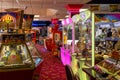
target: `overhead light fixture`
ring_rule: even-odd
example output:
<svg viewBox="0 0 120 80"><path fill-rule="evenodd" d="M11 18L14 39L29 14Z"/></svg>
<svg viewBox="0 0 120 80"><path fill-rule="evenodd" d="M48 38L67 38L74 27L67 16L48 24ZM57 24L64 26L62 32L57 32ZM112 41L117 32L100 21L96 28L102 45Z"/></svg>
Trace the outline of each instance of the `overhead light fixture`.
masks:
<svg viewBox="0 0 120 80"><path fill-rule="evenodd" d="M40 17L40 15L36 15L33 17L37 18L35 17Z"/></svg>
<svg viewBox="0 0 120 80"><path fill-rule="evenodd" d="M64 16L67 18L70 16L68 15Z"/></svg>
<svg viewBox="0 0 120 80"><path fill-rule="evenodd" d="M89 9L79 9L79 12L82 12L87 10Z"/></svg>
<svg viewBox="0 0 120 80"><path fill-rule="evenodd" d="M35 18L32 20L36 21L41 20L39 18Z"/></svg>
<svg viewBox="0 0 120 80"><path fill-rule="evenodd" d="M64 19L59 19L59 21L62 21Z"/></svg>

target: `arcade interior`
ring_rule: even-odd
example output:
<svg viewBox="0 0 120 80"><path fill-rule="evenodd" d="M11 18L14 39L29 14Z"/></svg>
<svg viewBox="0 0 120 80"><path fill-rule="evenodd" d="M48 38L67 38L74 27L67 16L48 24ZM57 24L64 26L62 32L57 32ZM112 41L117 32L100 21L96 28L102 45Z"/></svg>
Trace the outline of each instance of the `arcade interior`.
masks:
<svg viewBox="0 0 120 80"><path fill-rule="evenodd" d="M81 0L77 2L77 0L73 1L62 1L64 0L59 1L53 0L55 1L47 0L30 0L28 4L27 1L21 0L10 0L2 1L0 3L1 7L0 8L0 80L120 80L120 22L120 7L119 0L116 4L109 2L104 4L98 0L98 3L93 0L85 0L83 3ZM59 8L60 10L64 9L63 12L58 12L52 9L43 9L49 7ZM38 2L39 2L41 6L38 6ZM3 6L6 4L8 7ZM56 12L53 16L51 15ZM68 15L65 17L66 13ZM48 3L53 2L50 4ZM109 0L104 0L107 1Z"/></svg>

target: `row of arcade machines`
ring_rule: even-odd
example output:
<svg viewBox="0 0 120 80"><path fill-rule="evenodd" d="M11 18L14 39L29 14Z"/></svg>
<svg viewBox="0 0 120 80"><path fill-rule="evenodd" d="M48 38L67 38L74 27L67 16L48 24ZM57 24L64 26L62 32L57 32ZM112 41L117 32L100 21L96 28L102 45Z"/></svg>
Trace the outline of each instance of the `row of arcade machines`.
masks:
<svg viewBox="0 0 120 80"><path fill-rule="evenodd" d="M0 29L0 33L2 34L3 33L25 33L27 37L27 39L31 39L32 42L36 43L37 39L37 35L36 37L37 33L37 30L33 29L15 29L9 28L7 29L3 30L5 29Z"/></svg>
<svg viewBox="0 0 120 80"><path fill-rule="evenodd" d="M60 48L61 47L61 42L62 42L62 30L59 29L60 28L60 24L58 24L58 19L55 18L55 19L52 20L52 25L51 26L47 27L47 30L49 30L47 31L47 38L44 40L44 44L46 49L50 51L52 51L53 54L54 56L60 57L59 55L61 55L59 54ZM54 21L55 21L55 22ZM53 22L54 22L54 23Z"/></svg>
<svg viewBox="0 0 120 80"><path fill-rule="evenodd" d="M31 24L34 17L34 15L24 14L24 10L23 10L16 8L9 8L11 9L6 9L5 12L0 12L0 46L0 79L3 80L32 80L33 74L33 73L35 69L43 60L39 53L35 47L34 43L36 40L36 32L33 31L35 30L31 30Z"/></svg>
<svg viewBox="0 0 120 80"><path fill-rule="evenodd" d="M31 40L27 39L26 34L22 33L4 33L0 34L0 40L1 44L0 49L0 79L5 80L9 80L7 79L14 80L32 80L33 74L33 73L35 69L43 60L43 59L40 55L40 54L36 48L34 44Z"/></svg>
<svg viewBox="0 0 120 80"><path fill-rule="evenodd" d="M73 18L68 18L62 21L63 27L63 45L61 48L61 59L63 64L65 65L69 65L72 69L74 75L78 75L76 76L79 77L79 80L107 80L119 80L120 78L120 40L120 13L116 12L97 12L91 11L87 9L83 9L85 10L79 13L81 14L77 14L72 17Z"/></svg>

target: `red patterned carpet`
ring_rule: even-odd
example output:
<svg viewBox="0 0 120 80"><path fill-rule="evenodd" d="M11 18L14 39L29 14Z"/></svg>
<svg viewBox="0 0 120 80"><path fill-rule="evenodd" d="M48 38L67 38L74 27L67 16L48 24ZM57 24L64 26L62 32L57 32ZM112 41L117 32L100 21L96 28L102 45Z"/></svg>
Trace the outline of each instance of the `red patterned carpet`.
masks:
<svg viewBox="0 0 120 80"><path fill-rule="evenodd" d="M44 59L45 60L41 63L43 64L40 64L36 70L37 73L39 73L39 77L38 80L67 80L66 75L65 67L64 66L59 59L53 56L52 52L47 51L44 47L37 44L36 46L41 54L41 55Z"/></svg>

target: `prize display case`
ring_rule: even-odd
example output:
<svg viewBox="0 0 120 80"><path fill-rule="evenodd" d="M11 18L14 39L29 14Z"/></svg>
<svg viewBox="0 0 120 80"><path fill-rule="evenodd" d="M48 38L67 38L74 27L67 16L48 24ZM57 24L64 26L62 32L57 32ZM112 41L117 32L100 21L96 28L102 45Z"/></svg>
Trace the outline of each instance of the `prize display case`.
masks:
<svg viewBox="0 0 120 80"><path fill-rule="evenodd" d="M32 41L29 41L25 43L27 44L27 45L31 55L36 67L38 66L36 65L39 65L43 60L43 59L40 55L40 54L35 45Z"/></svg>
<svg viewBox="0 0 120 80"><path fill-rule="evenodd" d="M97 13L98 12L94 13L94 20L95 24L94 22L95 27L94 25L95 33L95 49L94 47L95 51L94 50L95 58L95 65L96 63L95 68L97 65L97 71L107 78L109 79L107 80L119 80L120 78L119 74L120 70L120 50L119 52L120 44L120 22L119 24L120 18L120 14L116 12Z"/></svg>
<svg viewBox="0 0 120 80"><path fill-rule="evenodd" d="M93 61L95 65L94 68L87 68L91 70L83 69L90 77L91 79L92 80L93 77L94 79L95 80L105 80L103 79L112 80L119 80L120 78L119 74L120 72L120 50L119 52L120 44L120 23L119 25L120 18L120 14L117 12L95 12L93 13L92 14L92 19L93 17L92 21L93 25L92 23L93 33L94 33L92 42L93 42L95 43L91 45L95 48L93 48L93 52L92 54L94 57L94 61Z"/></svg>
<svg viewBox="0 0 120 80"><path fill-rule="evenodd" d="M74 39L72 39L73 41L72 49L74 46L74 50L72 55L72 59L71 66L73 71L75 75L77 74L80 79L83 80L88 80L86 73L81 69L84 68L88 68L92 66L93 65L92 62L92 32L91 34L92 30L92 24L91 15L91 11L90 11L86 9L85 11L80 12L80 13L73 16L72 18L74 26L74 33L73 35Z"/></svg>
<svg viewBox="0 0 120 80"><path fill-rule="evenodd" d="M101 79L105 78L104 79L106 78L108 80L119 80L120 78L120 73L119 75L120 71L120 53L118 52L112 52L112 56L104 60L103 60L94 66L93 71L94 69L96 75L96 73L100 75L95 76L100 79ZM119 57L116 57L117 56Z"/></svg>
<svg viewBox="0 0 120 80"><path fill-rule="evenodd" d="M120 63L116 64L116 60L113 59L113 58L109 58L105 60L104 60L97 64L93 67L89 68L83 68L82 70L87 73L87 74L89 77L89 79L87 80L119 80L120 78L120 74L119 76L120 70L120 64L118 64Z"/></svg>
<svg viewBox="0 0 120 80"><path fill-rule="evenodd" d="M62 39L63 43L63 44L61 48L61 59L63 64L66 65L70 65L71 63L71 54L73 50L72 45L72 30L73 26L72 22L72 18L68 18L66 19L62 22L63 26L63 39L62 37L63 41Z"/></svg>
<svg viewBox="0 0 120 80"><path fill-rule="evenodd" d="M120 14L116 12L109 12L105 13L96 13L94 14L94 18L95 24L94 22L95 26L94 25L95 29L95 64L99 62L99 58L96 56L103 57L105 59L111 57L113 51L118 51L120 46L119 40L120 38L120 23L119 25L120 18Z"/></svg>
<svg viewBox="0 0 120 80"><path fill-rule="evenodd" d="M3 80L8 80L8 77L11 80L32 80L33 71L35 67L35 65L32 58L29 50L26 44L25 39L25 34L9 33L9 34L7 33L5 34L1 34L1 39L2 39L0 50L0 79Z"/></svg>
<svg viewBox="0 0 120 80"><path fill-rule="evenodd" d="M72 19L74 23L74 38L73 42L74 46L74 52L73 50L74 54L72 55L76 55L76 56L81 58L81 59L85 58L83 59L88 59L92 57L92 32L91 34L92 30L92 26L91 28L92 24L91 17L91 11L90 11L86 9L85 11L80 12L80 14L77 14L72 17ZM89 64L91 67L92 63L92 62L90 62Z"/></svg>
<svg viewBox="0 0 120 80"><path fill-rule="evenodd" d="M73 16L72 19L73 22L70 23L74 25L74 27L72 29L73 33L72 33L72 50L72 59L71 66L74 73L75 74L79 75L79 78L82 80L90 80L88 77L87 76L85 72L83 72L83 68L87 68L88 69L101 61L110 57L111 57L111 55L112 51L116 50L118 51L120 47L119 44L119 31L120 33L119 24L119 20L120 16L119 13L102 11L102 10L98 12L95 12L95 10L91 10L91 8L83 8L85 9L80 8L80 13ZM115 78L114 76L111 78ZM119 72L115 73L118 74L118 73ZM90 79L93 80L95 79Z"/></svg>

